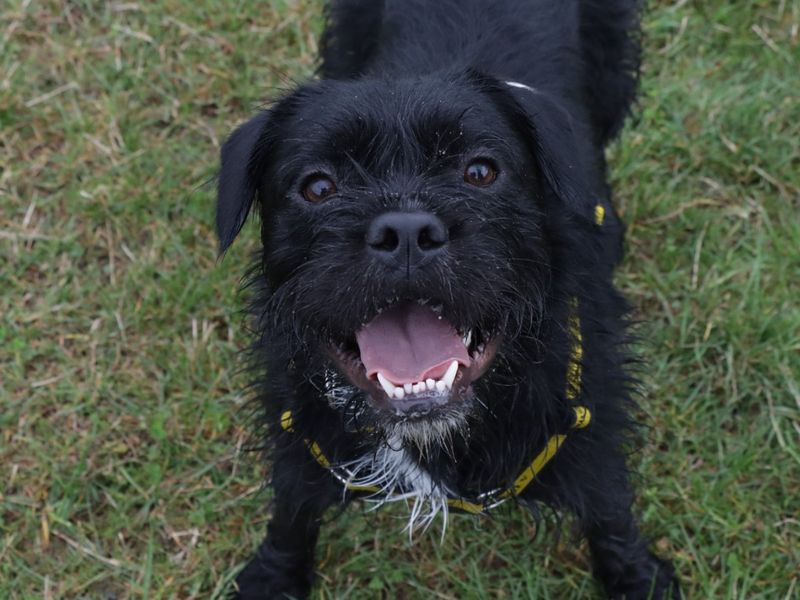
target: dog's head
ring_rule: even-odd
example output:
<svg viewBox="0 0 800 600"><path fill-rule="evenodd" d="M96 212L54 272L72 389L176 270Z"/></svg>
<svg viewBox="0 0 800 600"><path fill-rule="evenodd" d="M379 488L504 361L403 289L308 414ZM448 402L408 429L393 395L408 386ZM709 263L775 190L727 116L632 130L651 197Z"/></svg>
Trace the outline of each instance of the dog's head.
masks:
<svg viewBox="0 0 800 600"><path fill-rule="evenodd" d="M354 405L375 423L410 437L458 427L481 400L480 387L492 379L493 366L518 360L522 341L536 335L554 273L553 239L547 224L554 212L580 214L585 194L575 129L566 112L545 93L470 72L410 80L321 81L304 86L237 129L223 146L216 223L222 252L233 242L255 200L261 207L263 252L261 277L267 293L260 308L264 325L291 345L288 360L303 355L308 377L324 380L329 401L336 406Z"/></svg>

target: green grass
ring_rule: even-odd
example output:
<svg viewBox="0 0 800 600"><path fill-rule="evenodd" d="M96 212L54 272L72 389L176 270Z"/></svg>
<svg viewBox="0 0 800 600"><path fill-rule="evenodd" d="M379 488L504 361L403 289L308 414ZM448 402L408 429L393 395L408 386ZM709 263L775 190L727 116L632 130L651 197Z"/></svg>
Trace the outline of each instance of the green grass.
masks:
<svg viewBox="0 0 800 600"><path fill-rule="evenodd" d="M220 594L262 536L266 496L258 490L265 469L240 450L248 432L241 407L245 381L236 372L236 351L246 343L236 288L257 232L250 226L221 266L216 261L212 221L214 192L202 184L213 174L220 140L261 102L312 73L321 13L319 0L277 1L267 3L164 0L134 3L14 0L0 4L0 565L0 598L206 598ZM629 254L618 281L635 305L647 362L644 403L652 426L648 444L638 457L642 522L660 551L673 556L691 598L794 598L800 591L800 442L800 1L654 2L646 18L647 54L640 107L621 141L610 151L619 204L629 227ZM585 546L573 546L550 525L536 531L531 519L518 510L501 511L494 520L455 518L442 545L434 532L409 545L395 509L365 516L356 507L326 527L319 547L320 579L314 598L596 598Z"/></svg>

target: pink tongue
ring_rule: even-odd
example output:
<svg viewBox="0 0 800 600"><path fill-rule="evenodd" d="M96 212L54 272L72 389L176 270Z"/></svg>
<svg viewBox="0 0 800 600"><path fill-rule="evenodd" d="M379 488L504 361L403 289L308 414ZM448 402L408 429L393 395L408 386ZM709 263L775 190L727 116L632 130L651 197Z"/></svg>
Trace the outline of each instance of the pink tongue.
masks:
<svg viewBox="0 0 800 600"><path fill-rule="evenodd" d="M470 358L463 341L451 324L428 307L415 303L407 303L385 310L356 333L362 361L370 378L380 372L394 384L412 383L425 380L441 378L454 359L464 366L469 366Z"/></svg>

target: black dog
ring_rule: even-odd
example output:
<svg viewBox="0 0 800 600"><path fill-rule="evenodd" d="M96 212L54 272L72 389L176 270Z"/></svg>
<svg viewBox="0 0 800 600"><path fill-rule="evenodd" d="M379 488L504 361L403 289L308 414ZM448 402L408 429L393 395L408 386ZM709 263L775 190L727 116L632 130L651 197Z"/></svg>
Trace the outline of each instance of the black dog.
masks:
<svg viewBox="0 0 800 600"><path fill-rule="evenodd" d="M320 519L327 508L361 496L413 502L409 527L425 526L436 514L455 509L479 514L510 498L534 510L542 503L575 514L593 552L595 572L610 598L680 597L671 566L650 554L631 513L632 495L624 458L635 427L626 365L626 305L610 278L621 255L622 226L611 204L603 148L621 128L635 93L639 57L638 0L339 0L330 7L323 41L321 80L304 85L236 130L222 148L217 225L222 252L232 243L257 198L261 216L263 249L252 272L253 313L259 336L252 353L267 448L271 452L274 511L265 540L236 582L238 598L305 597L311 587Z"/></svg>

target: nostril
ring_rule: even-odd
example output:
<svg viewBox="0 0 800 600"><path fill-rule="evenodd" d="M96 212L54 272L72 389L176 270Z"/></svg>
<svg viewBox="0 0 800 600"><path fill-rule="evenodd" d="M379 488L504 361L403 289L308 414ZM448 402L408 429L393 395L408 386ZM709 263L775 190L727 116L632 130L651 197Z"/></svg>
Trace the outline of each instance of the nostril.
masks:
<svg viewBox="0 0 800 600"><path fill-rule="evenodd" d="M370 246L376 250L387 252L393 252L399 247L399 237L396 230L390 227L383 227L378 230L375 235L372 236L367 240Z"/></svg>
<svg viewBox="0 0 800 600"><path fill-rule="evenodd" d="M441 247L445 244L446 240L441 232L436 231L433 227L427 226L420 231L417 242L419 248L424 251L434 250Z"/></svg>

